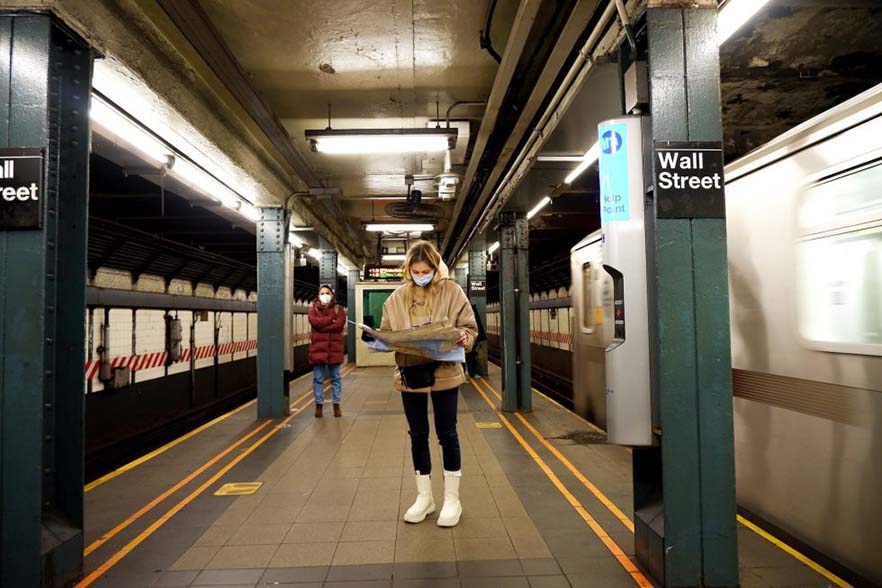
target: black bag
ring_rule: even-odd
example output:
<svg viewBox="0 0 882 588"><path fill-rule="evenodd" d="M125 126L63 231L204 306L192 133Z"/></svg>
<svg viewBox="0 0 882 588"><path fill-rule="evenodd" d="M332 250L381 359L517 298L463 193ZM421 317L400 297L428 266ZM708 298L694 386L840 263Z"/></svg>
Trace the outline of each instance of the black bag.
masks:
<svg viewBox="0 0 882 588"><path fill-rule="evenodd" d="M434 361L430 363L404 367L399 365L398 369L403 385L408 389L414 390L432 387L435 383L435 371L440 362Z"/></svg>

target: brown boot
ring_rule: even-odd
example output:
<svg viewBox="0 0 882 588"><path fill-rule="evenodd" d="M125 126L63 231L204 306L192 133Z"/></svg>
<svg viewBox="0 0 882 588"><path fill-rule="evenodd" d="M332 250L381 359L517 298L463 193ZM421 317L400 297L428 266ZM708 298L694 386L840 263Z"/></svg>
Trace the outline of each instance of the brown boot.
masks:
<svg viewBox="0 0 882 588"><path fill-rule="evenodd" d="M316 404L315 407L315 418L322 418L323 414L323 405L321 404Z"/></svg>
<svg viewBox="0 0 882 588"><path fill-rule="evenodd" d="M340 404L336 403L334 403L333 408L335 417L341 417L342 415Z"/></svg>

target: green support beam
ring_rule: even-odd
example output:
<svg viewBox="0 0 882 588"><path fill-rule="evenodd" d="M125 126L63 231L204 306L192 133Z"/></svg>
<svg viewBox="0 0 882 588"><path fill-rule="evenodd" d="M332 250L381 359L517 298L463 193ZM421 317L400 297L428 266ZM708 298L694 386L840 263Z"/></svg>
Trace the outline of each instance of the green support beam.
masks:
<svg viewBox="0 0 882 588"><path fill-rule="evenodd" d="M467 290L467 268L462 267L458 267L454 269L454 280L463 290L465 293Z"/></svg>
<svg viewBox="0 0 882 588"><path fill-rule="evenodd" d="M347 310L348 320L354 322L356 319L355 313L356 305L356 284L360 279L360 271L356 269L348 271L347 288ZM347 353L349 362L355 362L357 329L352 325L348 325L347 344Z"/></svg>
<svg viewBox="0 0 882 588"><path fill-rule="evenodd" d="M291 323L291 301L288 296L293 278L290 274L287 239L288 211L281 207L261 207L257 228L258 335L257 378L257 410L259 418L282 418L290 414L289 392L286 380L286 370L290 372L291 340L286 336L291 330L285 326Z"/></svg>
<svg viewBox="0 0 882 588"><path fill-rule="evenodd" d="M687 196L672 207L658 208L654 219L655 305L656 314L658 407L661 447L634 451L635 511L638 559L669 587L738 587L737 536L734 473L734 454L725 218L711 213ZM650 0L646 15L648 44L652 130L652 140L721 142L718 42L716 35L716 2L712 0Z"/></svg>
<svg viewBox="0 0 882 588"><path fill-rule="evenodd" d="M528 254L529 244L529 224L525 216L514 212L501 212L499 216L500 245L499 282L502 333L503 395L502 410L528 412L532 410L531 368L530 355L529 276Z"/></svg>
<svg viewBox="0 0 882 588"><path fill-rule="evenodd" d="M28 587L69 585L81 572L83 559L84 354L83 335L86 293L89 144L89 107L93 53L87 44L47 13L0 13L0 143L0 147L34 147L44 149L41 203L41 228L0 232L0 513L0 586Z"/></svg>
<svg viewBox="0 0 882 588"><path fill-rule="evenodd" d="M324 239L320 239L321 253L321 258L319 264L319 276L320 284L330 284L336 293L338 285L338 274L337 270L338 262L338 254L331 244Z"/></svg>
<svg viewBox="0 0 882 588"><path fill-rule="evenodd" d="M486 242L484 238L479 238L471 243L468 258L469 265L467 279L468 283L467 294L471 303L475 309L477 317L486 330L487 325L486 300L486 269L487 263ZM487 341L478 344L480 349L477 355L477 375L488 376Z"/></svg>

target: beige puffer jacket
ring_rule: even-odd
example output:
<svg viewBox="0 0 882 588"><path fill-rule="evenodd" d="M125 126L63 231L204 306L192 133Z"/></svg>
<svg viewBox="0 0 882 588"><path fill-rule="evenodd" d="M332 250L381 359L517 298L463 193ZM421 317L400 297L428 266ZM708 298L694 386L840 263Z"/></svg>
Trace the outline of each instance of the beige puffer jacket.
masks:
<svg viewBox="0 0 882 588"><path fill-rule="evenodd" d="M415 302L411 288L420 288L418 286L406 284L396 289L384 303L381 330L404 330L431 320L436 322L446 318L454 325L465 331L469 337L465 347L469 351L474 345L477 334L477 325L471 305L461 287L450 279L444 277L432 286L435 290L431 310ZM436 368L434 387L411 390L404 387L398 370L395 371L395 386L398 391L426 392L456 388L467 381L461 363L443 362ZM396 353L395 357L397 366L410 366L428 363L426 358L400 353Z"/></svg>

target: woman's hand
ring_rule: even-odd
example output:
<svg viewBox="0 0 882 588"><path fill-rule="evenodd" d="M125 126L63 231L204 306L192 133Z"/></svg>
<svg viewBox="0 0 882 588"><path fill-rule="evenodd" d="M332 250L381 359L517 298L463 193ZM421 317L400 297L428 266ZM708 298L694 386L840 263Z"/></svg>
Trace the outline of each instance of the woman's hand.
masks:
<svg viewBox="0 0 882 588"><path fill-rule="evenodd" d="M460 337L456 340L456 344L462 347L465 347L468 341L468 335L466 331L464 330L460 330Z"/></svg>

